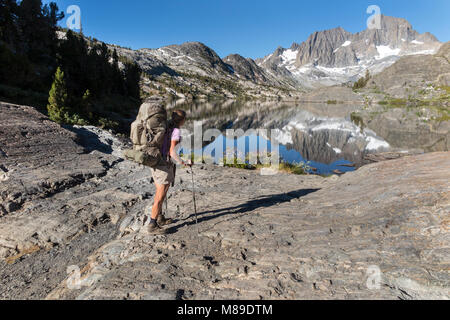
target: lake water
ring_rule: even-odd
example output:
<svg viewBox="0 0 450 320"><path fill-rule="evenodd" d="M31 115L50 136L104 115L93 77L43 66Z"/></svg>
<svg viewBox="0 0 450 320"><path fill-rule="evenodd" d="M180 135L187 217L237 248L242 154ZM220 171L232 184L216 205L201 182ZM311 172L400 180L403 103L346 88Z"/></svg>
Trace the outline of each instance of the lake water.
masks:
<svg viewBox="0 0 450 320"><path fill-rule="evenodd" d="M275 142L279 147L280 158L284 161L297 164L306 163L311 167L315 168L317 173L327 175L335 171L346 172L354 170L352 164L358 167L366 154L386 151L390 149L389 144L370 130L362 128L351 120L351 114L365 107L361 105L342 105L279 103L252 103L244 104L233 101L196 104L195 103L172 105L171 108L180 108L188 112L189 121L186 129L192 134L195 121L202 121L202 128L203 136L193 138L198 139L196 146L201 145L200 149L184 147L183 153L187 154L193 151L201 152L220 163L220 155L228 151L230 146L240 147L235 152L243 161L251 154L256 152L271 151L272 145L271 140ZM256 135L252 133L243 136L239 135L231 140L226 138L227 129L240 130L247 132L251 129L262 129L268 131L267 135ZM206 129L215 129L216 133L213 140L203 141ZM186 139L192 138L189 134L185 134Z"/></svg>

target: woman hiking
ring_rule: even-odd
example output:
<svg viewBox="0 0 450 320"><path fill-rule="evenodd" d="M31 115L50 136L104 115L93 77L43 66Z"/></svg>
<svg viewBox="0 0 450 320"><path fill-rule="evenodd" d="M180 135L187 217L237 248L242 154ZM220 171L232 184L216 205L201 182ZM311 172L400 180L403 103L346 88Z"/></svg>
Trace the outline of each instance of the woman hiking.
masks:
<svg viewBox="0 0 450 320"><path fill-rule="evenodd" d="M173 223L172 219L167 219L162 213L162 207L167 195L170 185L174 183L175 179L175 168L176 164L187 166L192 166L191 161L186 162L179 157L177 150L181 140L181 134L180 129L184 124L186 120L186 112L182 110L177 110L172 113L172 117L168 124L168 128L162 148L163 161L156 167L151 169L152 176L156 187L156 192L152 209L150 223L148 227L149 234L166 234L168 230L161 227Z"/></svg>

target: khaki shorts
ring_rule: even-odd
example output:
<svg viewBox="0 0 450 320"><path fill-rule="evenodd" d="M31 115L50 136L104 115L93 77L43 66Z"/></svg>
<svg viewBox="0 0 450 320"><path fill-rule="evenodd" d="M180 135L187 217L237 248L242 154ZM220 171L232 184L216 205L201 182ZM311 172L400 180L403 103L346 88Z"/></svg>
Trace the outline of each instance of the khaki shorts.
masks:
<svg viewBox="0 0 450 320"><path fill-rule="evenodd" d="M168 185L172 184L175 180L175 174L174 165L172 164L167 163L165 164L161 164L154 168L150 168L152 175L152 176L154 180L157 185Z"/></svg>

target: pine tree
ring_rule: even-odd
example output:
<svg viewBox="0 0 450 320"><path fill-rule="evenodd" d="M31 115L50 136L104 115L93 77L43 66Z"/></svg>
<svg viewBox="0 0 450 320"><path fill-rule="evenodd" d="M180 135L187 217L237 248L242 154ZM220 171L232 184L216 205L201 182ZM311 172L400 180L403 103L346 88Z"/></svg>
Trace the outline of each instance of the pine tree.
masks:
<svg viewBox="0 0 450 320"><path fill-rule="evenodd" d="M10 47L14 49L18 42L17 16L17 12L18 8L15 0L0 0L0 39L10 46Z"/></svg>
<svg viewBox="0 0 450 320"><path fill-rule="evenodd" d="M357 82L354 83L353 89L355 90L365 88L368 83L371 77L369 70L366 70L366 72L365 77L360 78Z"/></svg>
<svg viewBox="0 0 450 320"><path fill-rule="evenodd" d="M365 78L365 83L366 85L369 81L371 77L369 70L367 68Z"/></svg>
<svg viewBox="0 0 450 320"><path fill-rule="evenodd" d="M64 73L58 66L55 76L49 95L48 104L47 108L50 119L60 124L65 122L68 118L68 112L69 110L67 106L68 95L67 92L66 83L64 79Z"/></svg>

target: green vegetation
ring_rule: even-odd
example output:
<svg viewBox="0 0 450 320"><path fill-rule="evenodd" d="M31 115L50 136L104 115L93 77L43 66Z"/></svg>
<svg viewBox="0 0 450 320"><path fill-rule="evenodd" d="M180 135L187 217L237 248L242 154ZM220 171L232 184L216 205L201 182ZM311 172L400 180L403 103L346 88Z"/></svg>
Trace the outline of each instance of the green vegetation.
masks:
<svg viewBox="0 0 450 320"><path fill-rule="evenodd" d="M382 94L383 93L379 88L375 86L372 91L372 93L377 94Z"/></svg>
<svg viewBox="0 0 450 320"><path fill-rule="evenodd" d="M58 49L58 40L56 34L57 22L63 18L64 14L59 12L56 3L51 3L43 6L41 0L23 0L19 2L14 0L0 0L0 83L4 85L37 92L48 92L52 78L57 66L56 57Z"/></svg>
<svg viewBox="0 0 450 320"><path fill-rule="evenodd" d="M237 157L234 158L232 162L227 162L225 158L222 166L229 168L234 168L246 170L258 170L264 168L272 168L271 164L263 164L258 160L258 164L249 164L250 160L250 156L246 155L245 161L243 161ZM309 166L309 163L293 163L293 164L283 161L281 161L278 167L279 171L291 174L301 175L305 175L310 173L316 170ZM194 153L191 153L190 160L195 163L207 163L205 157L196 158ZM213 163L212 159L208 159L208 163ZM184 153L179 155L183 158L185 157ZM266 156L270 157L270 154Z"/></svg>
<svg viewBox="0 0 450 320"><path fill-rule="evenodd" d="M433 120L439 122L450 121L450 115L448 112L445 114L443 114L439 117L434 118Z"/></svg>
<svg viewBox="0 0 450 320"><path fill-rule="evenodd" d="M206 87L212 88L212 92L203 92L209 99L213 99L222 98L228 92L236 96L236 100L245 101L249 99L244 89L235 81L230 80L226 79L215 79L197 74L189 73L182 73L181 76L187 79L193 79L201 84ZM189 92L195 97L201 91L198 87L195 92L191 91Z"/></svg>
<svg viewBox="0 0 450 320"><path fill-rule="evenodd" d="M439 98L438 98L440 102L444 102L448 104L450 103L450 86L441 86L438 88L444 92Z"/></svg>
<svg viewBox="0 0 450 320"><path fill-rule="evenodd" d="M57 39L58 23L64 16L55 3L43 5L41 0L0 0L0 99L13 103L33 105L41 111L45 110L47 99L49 116L57 122L70 124L117 125L116 118L126 117L134 113L140 104L140 81L141 71L135 63L117 55L115 49L111 52L106 45L95 40L86 40L83 35L67 30L65 39Z"/></svg>
<svg viewBox="0 0 450 320"><path fill-rule="evenodd" d="M257 158L257 164L250 164L250 155L247 154L244 162L236 156L232 163L228 163L225 158L223 165L226 167L251 170L256 170L266 168L271 168L273 164L269 163L262 163L258 155ZM289 163L285 161L281 160L277 168L278 170L286 173L300 175L304 175L309 173L313 171L313 170L308 163ZM270 157L270 154L267 154L267 157Z"/></svg>
<svg viewBox="0 0 450 320"><path fill-rule="evenodd" d="M301 175L305 175L311 172L312 167L311 169L307 164L303 163L293 164L285 162L280 162L280 163L277 169L282 172L290 174ZM261 164L255 165L251 165L234 160L236 161L233 163L224 163L225 167L242 169L251 170L256 170L264 168L271 168L270 164L265 165Z"/></svg>
<svg viewBox="0 0 450 320"><path fill-rule="evenodd" d="M363 119L362 116L356 113L352 113L351 116L351 121L358 126L361 130L362 133L366 127L366 124L365 124Z"/></svg>
<svg viewBox="0 0 450 320"><path fill-rule="evenodd" d="M425 123L430 121L437 122L450 121L450 110L449 106L450 102L450 87L444 86L435 87L431 84L427 84L427 89L420 90L416 95L413 93L409 95L407 99L403 98L394 98L386 95L383 101L378 102L379 105L383 106L384 113L390 109L404 109L409 112L412 112ZM426 99L423 96L430 93L430 97ZM381 112L377 112L378 115Z"/></svg>
<svg viewBox="0 0 450 320"><path fill-rule="evenodd" d="M365 77L360 78L359 80L355 82L353 86L353 90L357 90L366 87L366 86L369 81L371 77L369 70L367 70L366 73Z"/></svg>
<svg viewBox="0 0 450 320"><path fill-rule="evenodd" d="M440 89L445 91L447 95L450 95L450 86L441 86L439 87Z"/></svg>
<svg viewBox="0 0 450 320"><path fill-rule="evenodd" d="M406 106L408 101L406 100L408 99L396 98L389 98L382 101L380 101L379 104L381 105L398 107L399 106Z"/></svg>
<svg viewBox="0 0 450 320"><path fill-rule="evenodd" d="M257 89L253 90L245 87L238 81L231 80L225 77L219 78L214 78L190 72L178 72L178 76L174 77L166 74L157 77L153 77L149 75L143 74L143 77L147 79L146 85L150 90L143 95L154 93L168 96L174 100L178 99L178 95L181 94L191 100L198 100L203 99L211 101L234 97L234 99L242 103L243 102L255 100L263 101L267 99L265 95L261 93L262 89L266 90L273 93L281 100L281 92L288 97L290 91L286 88L263 84L259 84Z"/></svg>
<svg viewBox="0 0 450 320"><path fill-rule="evenodd" d="M331 105L332 104L337 104L338 103L337 100L329 100L328 99L327 104Z"/></svg>
<svg viewBox="0 0 450 320"><path fill-rule="evenodd" d="M285 162L281 162L278 168L279 171L291 174L300 175L305 175L311 172L313 170L312 169L308 164L304 163L295 163L293 164ZM270 165L261 165L257 167L259 168L266 167L270 167Z"/></svg>
<svg viewBox="0 0 450 320"><path fill-rule="evenodd" d="M66 83L64 78L64 74L59 67L56 72L54 81L51 89L49 95L49 103L47 107L50 119L58 123L63 123L68 122L69 112L67 103L68 97Z"/></svg>

